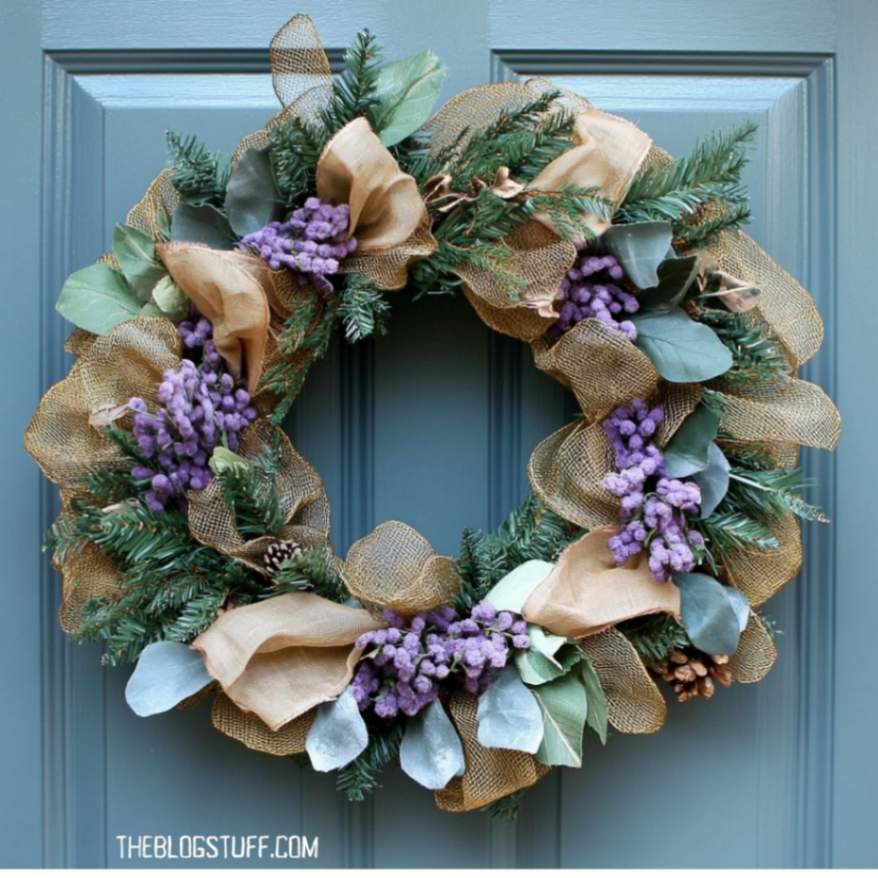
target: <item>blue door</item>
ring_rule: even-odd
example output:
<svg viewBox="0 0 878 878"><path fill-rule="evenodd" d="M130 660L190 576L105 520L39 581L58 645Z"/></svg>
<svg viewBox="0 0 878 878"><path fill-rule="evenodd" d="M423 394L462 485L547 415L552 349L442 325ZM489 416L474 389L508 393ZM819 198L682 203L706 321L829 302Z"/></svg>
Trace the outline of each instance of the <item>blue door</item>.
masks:
<svg viewBox="0 0 878 878"><path fill-rule="evenodd" d="M878 610L873 525L875 398L872 360L878 324L874 287L876 176L873 159L878 138L878 6L869 0L552 0L315 0L308 10L335 60L358 28L367 24L396 58L431 45L450 69L447 94L488 81L545 75L635 122L671 152L683 152L710 130L753 119L761 125L748 179L753 193L753 236L813 291L826 322L826 343L806 372L837 399L847 423L838 456L810 455L804 460L834 525L807 529L805 570L768 608L781 631L780 660L762 686L732 688L708 703L672 704L666 728L652 737L615 737L606 749L589 748L581 771L556 771L526 795L518 823L438 812L429 794L393 771L373 801L350 806L334 791L334 781L294 762L251 753L211 730L206 705L141 721L124 704L125 669L101 670L96 649L68 645L54 621L60 586L38 547L58 501L22 448L21 436L40 395L67 367L61 346L67 330L52 308L63 278L107 249L114 228L164 162L164 130L198 133L214 148L227 150L276 111L266 49L270 36L296 9L279 2L149 0L37 0L4 4L0 41L6 128L0 152L4 172L2 350L6 353L2 445L3 611L0 615L0 676L5 710L0 745L0 866L123 866L118 835L319 835L319 866L876 866L874 733L878 712L872 641ZM526 491L526 461L533 444L569 419L571 403L552 381L537 373L521 345L490 335L462 298L436 297L394 307L390 336L354 347L338 342L312 375L288 425L298 447L324 476L332 507L337 552L384 519L401 518L423 532L441 552L454 553L463 527L493 527Z"/></svg>

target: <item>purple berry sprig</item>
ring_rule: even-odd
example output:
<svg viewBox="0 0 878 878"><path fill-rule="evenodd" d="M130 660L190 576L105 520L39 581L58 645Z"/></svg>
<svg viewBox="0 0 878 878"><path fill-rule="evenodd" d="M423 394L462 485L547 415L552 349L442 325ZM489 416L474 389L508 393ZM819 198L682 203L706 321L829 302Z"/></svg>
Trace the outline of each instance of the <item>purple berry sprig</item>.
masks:
<svg viewBox="0 0 878 878"><path fill-rule="evenodd" d="M664 455L651 440L664 416L661 407L649 408L641 399L635 399L627 406L618 407L604 422L604 429L613 446L618 472L608 473L604 480L605 487L621 501L622 529L608 541L609 547L617 564L622 564L645 549L649 550L648 567L657 581L668 581L674 572L689 572L695 568L698 551L704 547L703 538L697 530L689 529L687 515L699 513L701 499L700 488L694 481L671 478L664 473Z"/></svg>
<svg viewBox="0 0 878 878"><path fill-rule="evenodd" d="M335 291L330 277L339 271L341 262L357 249L357 240L348 234L350 211L348 204L335 205L310 196L301 208L294 210L285 221L275 221L256 231L245 235L238 244L239 249L250 250L260 256L272 270L289 269L294 273L302 286L314 285L327 296Z"/></svg>
<svg viewBox="0 0 878 878"><path fill-rule="evenodd" d="M408 623L393 611L385 610L384 615L390 627L363 634L357 639L357 646L368 651L361 660L351 684L352 690L361 712L372 709L377 717L414 716L436 699L443 688L461 688L473 694L483 691L508 662L513 649L527 649L530 645L526 623L519 615L506 611L498 611L486 600L474 605L469 617L461 619L453 608L446 606L414 616Z"/></svg>
<svg viewBox="0 0 878 878"><path fill-rule="evenodd" d="M587 318L595 318L607 326L624 334L632 342L637 334L634 323L623 318L625 314L633 314L639 310L639 300L620 285L625 279L625 273L617 258L609 254L600 255L587 250L587 244L583 242L577 245L579 252L577 259L562 281L559 296L555 303L559 318L548 330L549 341L555 342L567 331Z"/></svg>
<svg viewBox="0 0 878 878"><path fill-rule="evenodd" d="M192 359L183 359L176 368L166 370L158 391L159 409L152 415L143 399L133 397L128 404L134 412L133 433L144 462L136 465L131 470L134 479L149 480L150 486L143 498L152 511L162 511L172 500L184 505L186 490L201 490L212 480L212 473L208 465L212 452L223 440L231 450L237 450L239 433L256 418L257 413L243 384L229 373L212 340L213 326L203 317L196 322L182 322L178 328L185 348L201 358L198 366Z"/></svg>

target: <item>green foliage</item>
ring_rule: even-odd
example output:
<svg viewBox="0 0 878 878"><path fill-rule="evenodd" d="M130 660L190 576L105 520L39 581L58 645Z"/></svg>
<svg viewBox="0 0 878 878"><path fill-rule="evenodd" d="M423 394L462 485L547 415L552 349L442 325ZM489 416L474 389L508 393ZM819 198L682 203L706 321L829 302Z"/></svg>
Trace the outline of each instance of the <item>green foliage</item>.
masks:
<svg viewBox="0 0 878 878"><path fill-rule="evenodd" d="M349 801L354 802L362 801L379 787L384 770L398 757L399 750L404 732L404 725L401 721L389 725L380 725L370 729L369 742L365 750L353 761L338 771L336 785L338 790L345 793Z"/></svg>
<svg viewBox="0 0 878 878"><path fill-rule="evenodd" d="M685 631L671 616L664 614L655 614L624 622L618 626L620 630L627 637L643 660L649 662L657 662L662 660L673 650L683 648L689 644Z"/></svg>
<svg viewBox="0 0 878 878"><path fill-rule="evenodd" d="M345 67L341 74L333 81L333 92L328 105L321 113L322 122L327 132L334 133L356 118L362 116L374 123L373 115L378 106L377 85L381 51L374 36L366 28L358 33L352 46L347 49L345 56Z"/></svg>
<svg viewBox="0 0 878 878"><path fill-rule="evenodd" d="M296 557L284 561L273 576L268 597L274 594L306 590L312 591L319 596L341 604L350 597L346 587L337 569L332 563L332 554L322 547L314 546L305 549Z"/></svg>
<svg viewBox="0 0 878 878"><path fill-rule="evenodd" d="M480 810L486 813L493 819L513 821L519 817L523 795L522 789L494 801Z"/></svg>
<svg viewBox="0 0 878 878"><path fill-rule="evenodd" d="M135 291L131 288L122 273L106 265L97 263L73 272L66 280L56 304L56 310L74 325L96 334L105 334L119 324L137 315L142 307L142 302Z"/></svg>
<svg viewBox="0 0 878 878"><path fill-rule="evenodd" d="M713 307L701 309L699 320L711 328L732 353L733 367L722 377L732 388L743 388L758 384L774 383L789 375L789 366L778 341L746 314Z"/></svg>
<svg viewBox="0 0 878 878"><path fill-rule="evenodd" d="M700 531L706 542L705 562L715 574L718 570L718 562L723 563L727 562L730 552L745 550L766 551L777 548L778 542L771 527L742 513L729 508L727 501L728 493L716 510L704 520L690 520L690 524Z"/></svg>
<svg viewBox="0 0 878 878"><path fill-rule="evenodd" d="M285 205L288 209L316 190L315 177L317 161L328 139L326 131L320 125L311 124L296 116L291 116L268 129L270 144L270 157L275 185Z"/></svg>
<svg viewBox="0 0 878 878"><path fill-rule="evenodd" d="M675 244L679 249L686 250L702 247L707 244L719 233L725 230L740 228L748 223L751 218L749 203L725 203L721 208L714 202L710 207L717 209L704 218L694 217L691 223L675 225Z"/></svg>
<svg viewBox="0 0 878 878"><path fill-rule="evenodd" d="M278 347L281 355L263 375L262 387L279 398L270 417L272 423L280 425L304 385L308 372L313 364L324 355L330 344L337 315L337 305L332 301L327 302L317 291L311 291L309 300L295 308L289 317L278 339Z"/></svg>
<svg viewBox="0 0 878 878"><path fill-rule="evenodd" d="M338 311L344 330L346 339L350 342L359 342L373 334L382 335L386 334L386 326L390 311L390 305L385 296L368 280L360 275L350 274L339 298Z"/></svg>
<svg viewBox="0 0 878 878"><path fill-rule="evenodd" d="M210 204L221 208L224 202L226 188L231 170L229 158L222 153L209 151L195 136L183 137L169 130L166 134L167 145L172 165L172 182L184 201L194 205Z"/></svg>
<svg viewBox="0 0 878 878"><path fill-rule="evenodd" d="M457 563L462 582L461 588L455 600L455 608L463 615L483 598L502 577L527 560L536 559L554 562L566 546L583 532L571 526L544 506L535 496L531 495L514 510L493 534L468 529L464 531Z"/></svg>
<svg viewBox="0 0 878 878"><path fill-rule="evenodd" d="M728 133L715 135L699 143L690 156L678 159L666 165L650 165L637 173L615 220L626 223L650 220L669 220L674 224L675 238L695 244L725 228L740 225L747 217L747 193L740 179L747 162L746 146L751 142L757 127L754 123L748 123ZM699 223L698 214L708 206L720 209L715 213L709 210Z"/></svg>
<svg viewBox="0 0 878 878"><path fill-rule="evenodd" d="M223 488L224 498L229 507L234 511L238 531L245 537L257 537L265 535L278 535L285 522L285 517L276 486L282 464L282 447L278 438L273 436L271 442L262 449L251 465L224 467L217 476Z"/></svg>
<svg viewBox="0 0 878 878"><path fill-rule="evenodd" d="M811 485L798 469L777 469L757 470L738 465L732 467L729 486L730 500L737 508L756 518L771 522L791 513L804 520L825 523L829 520L820 508L805 501L799 492Z"/></svg>

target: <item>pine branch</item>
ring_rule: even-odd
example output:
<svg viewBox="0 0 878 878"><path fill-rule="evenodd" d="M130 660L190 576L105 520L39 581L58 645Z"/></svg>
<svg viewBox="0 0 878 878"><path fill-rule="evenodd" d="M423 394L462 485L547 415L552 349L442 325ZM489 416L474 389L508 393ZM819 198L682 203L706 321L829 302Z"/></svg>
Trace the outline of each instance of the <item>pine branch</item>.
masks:
<svg viewBox="0 0 878 878"><path fill-rule="evenodd" d="M698 212L689 221L677 223L674 227L674 245L677 250L686 250L702 247L709 243L722 231L740 228L750 222L751 214L748 202L736 203L726 202L718 211L706 211L707 218L700 221Z"/></svg>
<svg viewBox="0 0 878 878"><path fill-rule="evenodd" d="M519 818L523 795L523 790L519 790L492 802L480 810L486 813L493 819L513 821Z"/></svg>
<svg viewBox="0 0 878 878"><path fill-rule="evenodd" d="M661 662L672 651L689 645L689 640L684 630L671 616L664 614L657 614L625 622L618 626L644 661Z"/></svg>
<svg viewBox="0 0 878 878"><path fill-rule="evenodd" d="M172 182L184 201L196 205L212 204L216 206L222 206L231 169L229 158L218 152L211 152L194 136L184 138L174 132L169 131L165 134L172 165Z"/></svg>
<svg viewBox="0 0 878 878"><path fill-rule="evenodd" d="M368 279L356 274L347 275L347 282L340 296L338 311L344 330L346 339L353 343L361 341L373 334L382 335L386 334L386 326L390 311L390 303Z"/></svg>
<svg viewBox="0 0 878 878"><path fill-rule="evenodd" d="M332 553L319 546L314 546L305 549L299 556L284 561L272 577L269 593L266 597L279 594L305 590L312 591L319 596L337 603L343 603L349 599L350 595L336 567L332 563Z"/></svg>
<svg viewBox="0 0 878 878"><path fill-rule="evenodd" d="M387 727L383 726L370 729L369 743L364 751L352 762L338 771L336 785L338 790L345 793L349 801L354 802L362 801L379 787L384 770L397 758L404 730L404 724L400 722Z"/></svg>
<svg viewBox="0 0 878 878"><path fill-rule="evenodd" d="M295 116L284 119L281 123L268 128L270 143L270 158L275 184L288 209L316 190L315 177L317 161L328 139L327 133L321 126L307 123L299 117Z"/></svg>
<svg viewBox="0 0 878 878"><path fill-rule="evenodd" d="M380 64L381 51L374 37L366 28L358 33L352 46L345 53L345 67L342 73L334 80L332 97L327 108L321 112L322 122L327 131L332 134L357 117L365 116L375 128L373 115L378 106L376 91L377 77Z"/></svg>

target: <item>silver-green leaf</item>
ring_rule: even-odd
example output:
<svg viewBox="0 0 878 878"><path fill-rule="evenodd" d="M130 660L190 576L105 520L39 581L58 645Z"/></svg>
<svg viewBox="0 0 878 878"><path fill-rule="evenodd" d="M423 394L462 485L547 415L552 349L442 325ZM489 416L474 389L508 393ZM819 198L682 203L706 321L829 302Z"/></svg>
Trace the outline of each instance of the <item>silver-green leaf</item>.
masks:
<svg viewBox="0 0 878 878"><path fill-rule="evenodd" d="M583 733L588 711L587 695L580 673L575 670L562 677L531 690L543 713L544 735L535 758L544 764L580 767L582 762L582 745Z"/></svg>
<svg viewBox="0 0 878 878"><path fill-rule="evenodd" d="M262 228L274 219L279 205L279 200L274 181L268 149L247 149L241 156L227 184L224 206L232 230L240 237Z"/></svg>
<svg viewBox="0 0 878 878"><path fill-rule="evenodd" d="M233 232L224 214L211 205L192 205L184 202L178 205L173 216L171 230L171 240L204 244L215 249L232 249L235 240Z"/></svg>
<svg viewBox="0 0 878 878"><path fill-rule="evenodd" d="M367 729L352 691L349 686L336 700L320 705L306 738L306 749L314 769L321 772L326 772L343 767L355 759L367 746L369 737Z"/></svg>
<svg viewBox="0 0 878 878"><path fill-rule="evenodd" d="M196 693L214 680L206 670L201 654L182 643L171 641L160 641L148 645L140 654L136 667L126 686L125 695L127 703L137 716L146 717L170 710L186 698Z"/></svg>
<svg viewBox="0 0 878 878"><path fill-rule="evenodd" d="M169 274L163 274L152 289L152 300L161 312L174 322L178 323L186 318L190 309L190 300Z"/></svg>
<svg viewBox="0 0 878 878"><path fill-rule="evenodd" d="M541 710L532 692L522 681L514 666L507 666L478 698L478 740L481 746L522 751L533 754L537 752L543 737L543 722Z"/></svg>
<svg viewBox="0 0 878 878"><path fill-rule="evenodd" d="M485 600L493 605L496 609L519 613L530 594L550 573L553 565L542 560L532 559L518 566L500 580L485 596Z"/></svg>
<svg viewBox="0 0 878 878"><path fill-rule="evenodd" d="M417 715L408 720L399 751L400 765L403 771L416 782L430 790L443 789L453 777L461 776L465 770L465 757L462 744L455 728L438 698Z"/></svg>
<svg viewBox="0 0 878 878"><path fill-rule="evenodd" d="M587 724L595 733L602 744L606 745L608 726L608 702L596 671L591 661L587 656L583 656L580 669L584 686L586 691L588 707L587 714Z"/></svg>
<svg viewBox="0 0 878 878"><path fill-rule="evenodd" d="M94 264L71 274L65 283L55 307L65 318L80 328L98 334L105 334L119 324L137 315L143 305L121 273L103 264Z"/></svg>
<svg viewBox="0 0 878 878"><path fill-rule="evenodd" d="M165 273L164 267L156 260L154 243L151 237L137 228L125 225L117 225L114 231L113 252L127 281L142 301L147 302L155 285Z"/></svg>
<svg viewBox="0 0 878 878"><path fill-rule="evenodd" d="M681 308L673 307L659 309L631 317L637 330L636 344L651 360L662 377L673 383L694 383L706 381L727 372L732 366L732 354L710 327L692 320Z"/></svg>
<svg viewBox="0 0 878 878"><path fill-rule="evenodd" d="M707 464L705 468L693 474L692 478L699 486L701 493L700 517L705 518L713 513L728 491L730 476L730 464L721 449L715 443L711 443L708 450Z"/></svg>
<svg viewBox="0 0 878 878"><path fill-rule="evenodd" d="M380 102L376 113L378 137L385 146L392 146L415 132L430 116L440 93L446 71L432 50L426 50L413 56L386 64L379 69L376 84L376 96Z"/></svg>
<svg viewBox="0 0 878 878"><path fill-rule="evenodd" d="M672 229L670 223L657 221L626 224L612 226L604 233L602 240L611 253L619 260L627 276L637 288L642 290L654 288L659 284L658 267L667 257L672 241Z"/></svg>
<svg viewBox="0 0 878 878"><path fill-rule="evenodd" d="M731 655L737 648L740 632L739 611L729 594L729 589L707 574L699 573L677 573L672 579L681 592L681 618L683 627L694 646L711 655Z"/></svg>
<svg viewBox="0 0 878 878"><path fill-rule="evenodd" d="M664 463L666 474L674 478L683 478L704 469L708 465L710 447L717 435L721 416L714 410L701 402L683 422L668 442L664 450Z"/></svg>

